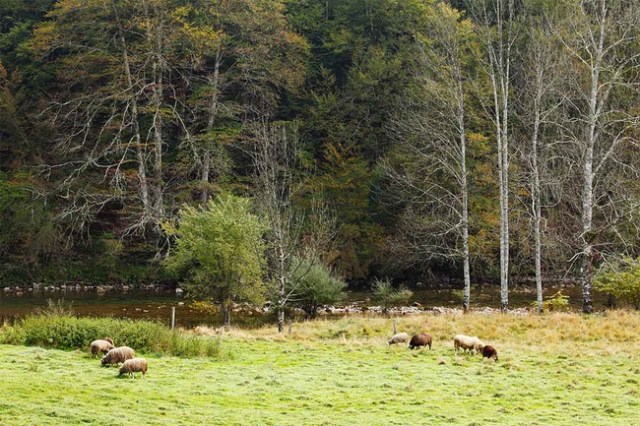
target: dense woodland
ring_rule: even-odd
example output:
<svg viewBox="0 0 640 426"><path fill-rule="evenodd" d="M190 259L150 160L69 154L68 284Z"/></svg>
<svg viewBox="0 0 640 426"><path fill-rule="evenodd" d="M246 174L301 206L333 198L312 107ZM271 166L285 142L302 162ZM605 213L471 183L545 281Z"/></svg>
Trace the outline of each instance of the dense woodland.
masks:
<svg viewBox="0 0 640 426"><path fill-rule="evenodd" d="M566 278L582 285L585 311L591 311L590 286L597 269L621 255L639 256L638 209L640 198L638 129L640 114L640 7L632 0L36 0L0 1L0 275L1 283L89 281L133 284L181 278L164 265L179 232L178 212L187 204L196 208L226 193L249 199L256 216L263 218L265 250L277 253L265 261L270 279L284 279L298 255L311 252L354 286L367 285L375 277L388 277L398 284L446 282L465 284L465 304L469 303L469 282L492 282L501 284L503 308L507 308L509 281L549 282Z"/></svg>

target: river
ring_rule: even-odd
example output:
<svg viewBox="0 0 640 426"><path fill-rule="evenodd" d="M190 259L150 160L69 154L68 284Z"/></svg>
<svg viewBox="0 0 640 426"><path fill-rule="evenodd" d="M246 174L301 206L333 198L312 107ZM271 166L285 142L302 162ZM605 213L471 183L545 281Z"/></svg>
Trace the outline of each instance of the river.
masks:
<svg viewBox="0 0 640 426"><path fill-rule="evenodd" d="M176 307L176 322L178 326L191 327L200 324L217 325L221 323L221 316L204 312L191 308L190 301L168 290L155 289L155 290L110 291L106 292L65 290L52 291L10 292L0 292L0 322L4 320L11 321L34 313L47 306L49 300L69 306L77 316L90 316L156 320L169 324L171 307ZM460 291L433 289L417 289L414 293L410 303L418 302L423 308L438 307L460 307ZM472 307L487 307L498 308L500 300L499 286L486 286L472 288ZM237 313L232 318L236 325L248 327L260 325L274 321L274 314L265 314L248 309L241 313ZM528 287L518 287L510 291L510 306L514 308L530 306L535 299L535 289ZM364 291L349 291L343 304L347 306L366 306L376 304L370 300L371 293ZM569 302L573 309L579 309L581 301L579 287L563 288L563 293L570 296ZM604 309L605 296L595 293L594 298L595 309ZM557 286L545 289L545 296L549 296L558 291Z"/></svg>

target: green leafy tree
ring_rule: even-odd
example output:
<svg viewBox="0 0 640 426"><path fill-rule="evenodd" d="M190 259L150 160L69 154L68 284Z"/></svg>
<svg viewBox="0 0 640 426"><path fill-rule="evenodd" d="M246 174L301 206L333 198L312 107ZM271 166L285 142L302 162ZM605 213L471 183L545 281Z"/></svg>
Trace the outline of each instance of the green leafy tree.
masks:
<svg viewBox="0 0 640 426"><path fill-rule="evenodd" d="M284 15L284 5L282 0L195 0L175 9L185 53L184 62L189 65L189 83L193 88L188 100L188 106L195 119L189 124L191 136L186 141L191 145L200 177L200 198L204 204L217 187L212 183L225 174L232 165L228 151L241 135L240 129L251 116L272 116L278 110L281 99L295 93L302 84L304 78L307 44L305 39L292 31Z"/></svg>
<svg viewBox="0 0 640 426"><path fill-rule="evenodd" d="M296 259L292 264L292 277L290 281L290 285L294 291L294 295L291 299L291 305L302 309L308 318L315 317L319 308L325 305L334 304L343 300L345 293L346 283L326 266L316 259Z"/></svg>
<svg viewBox="0 0 640 426"><path fill-rule="evenodd" d="M262 238L265 228L256 215L252 213L250 200L231 195L221 195L207 203L206 207L195 208L187 205L181 209L179 215L179 225L164 223L166 233L176 238L176 245L166 262L168 268L174 272L180 271L186 278L186 289L193 298L210 298L221 304L225 326L230 326L230 309L233 302L244 301L258 303L263 300L265 289L263 282L264 252L265 248Z"/></svg>
<svg viewBox="0 0 640 426"><path fill-rule="evenodd" d="M608 293L617 299L624 301L633 305L635 309L640 310L640 258L635 258L625 257L618 261L601 269L596 276L594 282L594 288L600 291Z"/></svg>

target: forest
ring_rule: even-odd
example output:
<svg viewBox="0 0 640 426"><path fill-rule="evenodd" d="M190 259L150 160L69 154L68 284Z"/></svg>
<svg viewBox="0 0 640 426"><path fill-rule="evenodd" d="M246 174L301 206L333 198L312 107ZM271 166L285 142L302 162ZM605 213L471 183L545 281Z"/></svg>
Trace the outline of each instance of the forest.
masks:
<svg viewBox="0 0 640 426"><path fill-rule="evenodd" d="M628 266L638 272L640 196L640 42L640 9L634 0L7 0L0 3L0 285L82 282L136 285L152 282L206 281L210 275L188 272L195 263L204 269L217 247L187 246L182 217L194 217L194 226L221 233L251 248L224 258L244 262L259 251L259 258L246 274L257 281L274 282L281 305L290 293L286 284L314 258L352 288L369 287L374 279L386 279L395 286L444 283L464 288L464 306L469 307L471 283L500 284L502 309L508 309L511 283L535 283L539 292L546 283L568 281L581 287L583 312L592 311L592 285L600 271ZM206 212L222 229L198 225L198 213ZM252 294L238 293L239 299L252 299ZM243 279L227 274L225 280Z"/></svg>

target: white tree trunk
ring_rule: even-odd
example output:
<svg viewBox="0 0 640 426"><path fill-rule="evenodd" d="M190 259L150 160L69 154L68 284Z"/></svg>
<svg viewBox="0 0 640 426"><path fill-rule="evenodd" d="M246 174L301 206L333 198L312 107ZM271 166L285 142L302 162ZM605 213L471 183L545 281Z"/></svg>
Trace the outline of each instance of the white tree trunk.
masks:
<svg viewBox="0 0 640 426"><path fill-rule="evenodd" d="M509 260L510 256L509 249L509 159L508 128L508 81L507 83L506 93L503 94L504 98L503 105L503 125L501 146L499 149L499 154L502 158L500 164L501 169L500 176L501 181L500 184L501 194L500 198L501 214L501 228L500 232L501 248L501 311L507 311L509 302Z"/></svg>
<svg viewBox="0 0 640 426"><path fill-rule="evenodd" d="M495 128L497 145L499 182L500 218L500 270L501 300L500 305L503 312L508 310L509 248L509 216L508 157L507 123L503 123L503 121L508 121L508 104L504 103L508 100L508 94L502 95L500 90L504 90L504 77L497 73L492 69L490 74L492 85L495 109Z"/></svg>
<svg viewBox="0 0 640 426"><path fill-rule="evenodd" d="M511 49L514 42L514 36L512 32L512 23L514 7L513 0L496 0L495 3L489 2L484 4L479 17L485 27L484 32L484 40L488 58L487 70L490 80L493 98L493 114L492 118L495 128L498 160L500 211L500 262L501 310L506 313L509 302L509 167L509 130L511 67ZM492 14L486 8L494 7ZM505 23L505 11L509 21Z"/></svg>
<svg viewBox="0 0 640 426"><path fill-rule="evenodd" d="M154 58L152 67L153 87L153 102L154 106L153 127L154 151L154 167L155 187L154 214L157 221L161 221L164 216L163 189L163 131L162 108L163 97L164 59L162 55L162 46L163 28L162 21L158 20L156 24L154 42Z"/></svg>
<svg viewBox="0 0 640 426"><path fill-rule="evenodd" d="M594 151L597 137L596 133L600 111L598 109L600 84L600 72L602 65L604 53L605 33L607 15L606 0L600 0L600 25L598 39L595 45L594 59L591 69L591 83L588 102L588 125L583 167L582 204L582 247L580 273L580 278L582 290L582 308L584 313L592 313L591 286L591 276L593 248L591 241L591 234L593 223L593 213Z"/></svg>
<svg viewBox="0 0 640 426"><path fill-rule="evenodd" d="M541 261L541 203L540 172L538 162L538 141L540 125L540 117L541 81L537 81L538 88L534 102L534 123L531 141L532 182L531 183L531 205L533 218L533 222L535 267L535 274L537 301L537 309L538 313L542 313L543 297Z"/></svg>
<svg viewBox="0 0 640 426"><path fill-rule="evenodd" d="M462 76L460 71L457 77L458 125L459 129L460 147L461 191L462 207L461 217L463 248L463 270L464 284L463 311L467 312L470 306L471 295L470 294L471 287L470 270L469 229L468 186L468 179L466 161L466 131L465 120L464 93L462 85Z"/></svg>

